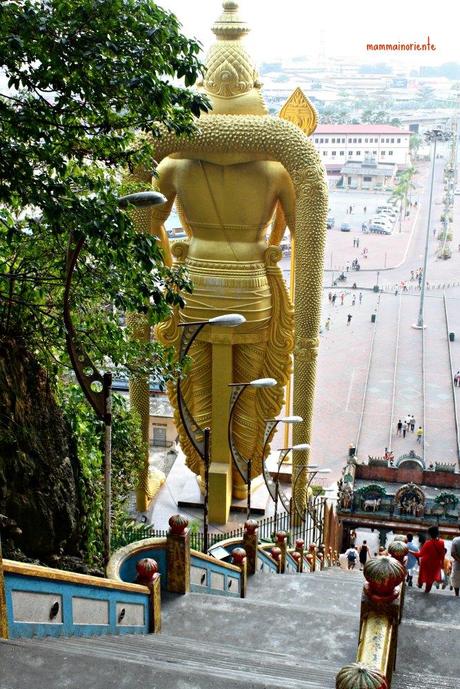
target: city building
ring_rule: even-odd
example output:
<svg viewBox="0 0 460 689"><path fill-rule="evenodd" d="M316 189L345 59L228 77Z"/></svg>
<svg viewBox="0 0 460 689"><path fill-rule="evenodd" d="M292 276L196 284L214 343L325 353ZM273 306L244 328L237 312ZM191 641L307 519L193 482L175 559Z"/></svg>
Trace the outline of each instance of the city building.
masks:
<svg viewBox="0 0 460 689"><path fill-rule="evenodd" d="M340 174L342 178L340 185L344 188L360 190L381 190L389 187L393 184L397 169L397 165L390 163L378 163L373 159L366 159L362 162L354 161L347 161L340 170Z"/></svg>
<svg viewBox="0 0 460 689"><path fill-rule="evenodd" d="M391 165L394 169L394 174L400 169L410 166L409 142L412 131L384 124L349 124L331 125L318 125L313 135L312 139L319 152L328 174L334 176L340 175L345 163L352 162L362 163L366 160L372 160L379 164ZM395 176L390 173L391 177Z"/></svg>

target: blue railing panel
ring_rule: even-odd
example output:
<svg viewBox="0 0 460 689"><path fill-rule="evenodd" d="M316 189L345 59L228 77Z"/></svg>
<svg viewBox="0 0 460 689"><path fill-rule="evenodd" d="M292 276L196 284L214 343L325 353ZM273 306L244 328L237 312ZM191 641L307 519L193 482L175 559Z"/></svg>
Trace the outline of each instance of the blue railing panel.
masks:
<svg viewBox="0 0 460 689"><path fill-rule="evenodd" d="M109 634L145 634L149 632L150 614L150 598L149 593L133 592L88 585L5 572L5 589L7 605L9 638L55 636L87 636Z"/></svg>
<svg viewBox="0 0 460 689"><path fill-rule="evenodd" d="M136 581L137 574L136 565L139 560L146 558L152 558L158 563L159 571L161 575L161 588L167 590L168 579L167 562L167 553L166 548L153 547L150 549L146 549L141 552L135 552L127 557L120 566L119 575L122 581L133 583Z"/></svg>
<svg viewBox="0 0 460 689"><path fill-rule="evenodd" d="M190 588L192 592L196 592L235 597L240 597L241 591L241 573L234 570L230 570L217 560L215 563L192 554L191 559L190 584Z"/></svg>
<svg viewBox="0 0 460 689"><path fill-rule="evenodd" d="M266 552L259 548L257 552L258 566L258 571L266 571L276 573L278 572L277 566Z"/></svg>

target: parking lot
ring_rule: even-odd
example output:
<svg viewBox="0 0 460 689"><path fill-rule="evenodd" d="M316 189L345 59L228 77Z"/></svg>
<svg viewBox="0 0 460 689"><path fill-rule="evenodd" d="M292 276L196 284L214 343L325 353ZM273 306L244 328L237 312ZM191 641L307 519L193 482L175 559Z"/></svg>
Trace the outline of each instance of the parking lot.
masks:
<svg viewBox="0 0 460 689"><path fill-rule="evenodd" d="M337 191L331 190L329 196L329 216L333 216L335 223L333 229L339 232L341 223L350 223L352 232L361 232L362 224L368 223L371 218L376 215L376 210L378 206L387 204L391 194L388 192L383 193L350 191ZM350 206L352 210L350 214Z"/></svg>

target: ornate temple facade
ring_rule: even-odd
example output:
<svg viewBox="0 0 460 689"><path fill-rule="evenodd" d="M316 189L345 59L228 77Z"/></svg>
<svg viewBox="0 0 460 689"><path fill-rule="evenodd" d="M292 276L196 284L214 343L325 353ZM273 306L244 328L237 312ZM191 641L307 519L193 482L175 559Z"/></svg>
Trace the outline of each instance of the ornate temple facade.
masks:
<svg viewBox="0 0 460 689"><path fill-rule="evenodd" d="M338 513L343 522L344 533L343 546L348 544L350 531L360 528L370 528L379 532L381 545L385 545L387 533L391 532L420 534L433 524L439 525L442 535L449 539L458 534L460 494L460 473L456 473L456 465L436 462L427 466L422 458L413 451L410 452L395 459L390 455L383 457L369 457L367 463L358 463L353 456L349 459L338 484L339 490Z"/></svg>

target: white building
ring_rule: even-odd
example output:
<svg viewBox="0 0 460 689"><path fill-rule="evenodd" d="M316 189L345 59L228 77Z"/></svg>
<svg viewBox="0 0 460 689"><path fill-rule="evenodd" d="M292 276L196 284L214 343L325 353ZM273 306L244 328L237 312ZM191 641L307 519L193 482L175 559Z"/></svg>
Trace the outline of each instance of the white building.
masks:
<svg viewBox="0 0 460 689"><path fill-rule="evenodd" d="M412 131L384 124L344 124L342 125L319 125L311 137L322 159L328 173L336 176L347 162L362 162L373 159L377 163L395 164L395 170L410 166L409 142Z"/></svg>

